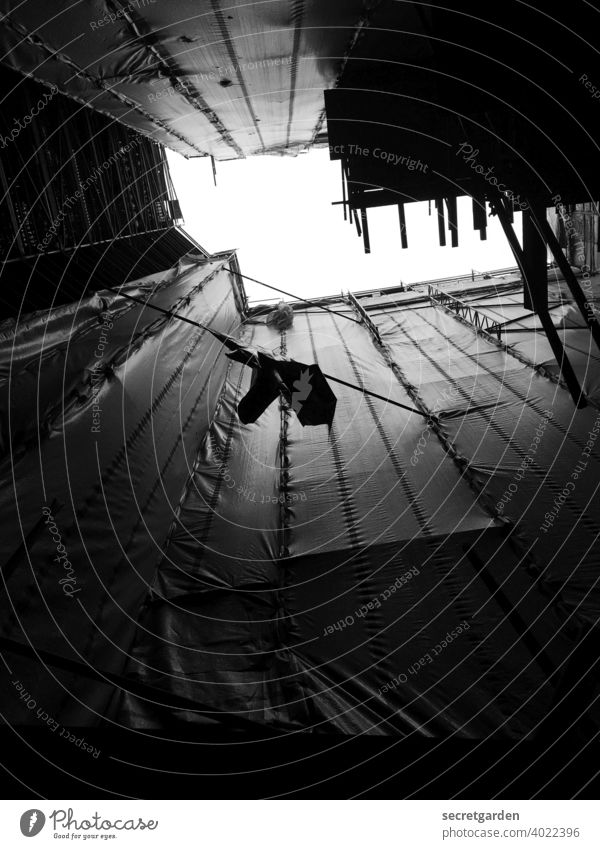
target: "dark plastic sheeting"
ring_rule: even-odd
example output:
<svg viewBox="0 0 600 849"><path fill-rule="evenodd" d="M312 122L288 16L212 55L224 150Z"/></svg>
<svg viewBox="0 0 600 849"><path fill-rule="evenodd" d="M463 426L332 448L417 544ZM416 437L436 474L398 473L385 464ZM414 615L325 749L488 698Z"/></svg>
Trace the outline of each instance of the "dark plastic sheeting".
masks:
<svg viewBox="0 0 600 849"><path fill-rule="evenodd" d="M82 304L32 318L15 330L6 325L0 342L1 408L4 455L0 467L0 508L6 530L0 542L0 560L6 585L2 593L2 634L111 671L122 671L135 629L138 612L156 567L186 479L215 408L227 366L220 344L209 334L102 291ZM210 325L222 332L235 332L239 322L231 275L219 268L226 260L215 262L182 261L177 269L166 272L152 301ZM96 723L105 710L110 690L68 677L69 695L37 668L24 663L18 667L24 683L46 712L75 724ZM69 599L58 582L66 573L40 511L49 505L76 579L77 594ZM13 722L37 722L16 698L7 700L6 714ZM126 291L146 298L156 282L154 278L132 283ZM94 387L100 409L99 432L93 432ZM101 353L106 373L96 366Z"/></svg>
<svg viewBox="0 0 600 849"><path fill-rule="evenodd" d="M17 446L15 465L4 459L2 508L25 535L30 557L21 549L19 533L2 542L3 573L9 582L3 633L151 684L169 693L281 730L480 738L490 734L517 738L534 731L560 696L555 670L570 656L575 624L597 620L596 494L599 454L594 442L584 470L545 533L540 526L583 454L600 414L594 409L575 411L567 392L424 299L417 304L385 298L370 312L384 343L378 347L365 327L314 309L296 310L293 328L281 333L255 318L240 325L230 275L213 263L186 262L165 275L155 299L251 344L288 355L411 407L416 402L440 418L436 428L421 416L333 383L338 401L333 427L303 428L285 403L274 402L255 425L240 425L235 406L250 386L251 370L226 358L213 337L103 293L84 303L80 316L67 308L49 318L47 343L41 344L38 317L16 334L14 378L21 375L10 424L5 412L3 437ZM48 673L22 662L18 674L46 711L67 721L91 724L105 716L139 728L168 729L174 722L208 723L207 714L169 708L57 674L71 695ZM91 435L90 374L104 307L114 320L105 354L114 368L100 387L101 433ZM50 504L81 590L73 601L60 590L54 546L40 518L43 504ZM40 368L48 393L38 415L27 419ZM33 721L17 699L7 707L10 721ZM541 422L545 421L532 464L517 478ZM12 344L7 326L0 366L5 377ZM35 418L47 426L37 449L31 442ZM143 294L155 280L141 280L130 289Z"/></svg>

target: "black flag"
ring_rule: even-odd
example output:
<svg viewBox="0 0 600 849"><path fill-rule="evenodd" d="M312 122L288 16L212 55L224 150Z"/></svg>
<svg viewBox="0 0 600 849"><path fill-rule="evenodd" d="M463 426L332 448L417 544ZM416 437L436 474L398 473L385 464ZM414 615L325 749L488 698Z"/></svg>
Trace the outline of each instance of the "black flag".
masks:
<svg viewBox="0 0 600 849"><path fill-rule="evenodd" d="M313 426L325 424L331 427L335 411L337 399L317 364L307 365L293 360L278 358L258 348L243 345L227 336L211 330L230 351L228 357L252 368L254 373L251 388L238 405L238 415L243 424L254 423L277 397L283 393L303 426Z"/></svg>

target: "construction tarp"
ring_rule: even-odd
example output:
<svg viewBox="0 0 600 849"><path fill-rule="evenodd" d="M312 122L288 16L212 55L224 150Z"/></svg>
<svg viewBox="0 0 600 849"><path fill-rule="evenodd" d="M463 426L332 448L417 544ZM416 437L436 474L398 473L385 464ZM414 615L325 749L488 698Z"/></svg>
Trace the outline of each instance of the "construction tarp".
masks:
<svg viewBox="0 0 600 849"><path fill-rule="evenodd" d="M212 155L218 159L230 159L258 153L295 153L311 144L322 131L324 118L323 90L334 86L366 11L362 0L306 0L292 3L282 0L260 3L182 0L129 2L96 0L75 4L57 0L52 5L36 0L21 5L5 0L0 5L0 49L5 65L57 87L60 91L187 156Z"/></svg>
<svg viewBox="0 0 600 849"><path fill-rule="evenodd" d="M513 535L511 524L492 514L463 473L462 458L453 457L425 418L332 382L338 400L333 427L303 428L285 403L274 403L255 425L240 425L234 408L249 386L249 369L232 362L210 428L203 441L144 610L128 674L158 688L276 727L347 733L483 736L516 736L532 731L546 714L555 696L551 673L565 657L568 644L554 598L544 592ZM296 311L293 328L281 334L258 319L246 323L242 338L303 362L317 362L323 371L412 407L411 395L365 327L339 316L308 309ZM128 696L120 706L119 721L149 729L167 726L171 716L162 707ZM453 414L463 399L450 393L437 399L436 412ZM207 721L192 711L178 711L180 721ZM414 381L428 382L422 371Z"/></svg>
<svg viewBox="0 0 600 849"><path fill-rule="evenodd" d="M296 414L310 394L310 378L299 379L290 398L276 399L254 424L241 424L236 407L251 386L252 369L226 357L222 345L206 333L101 292L80 308L38 316L3 342L3 375L21 382L3 424L3 442L14 450L4 463L3 506L20 530L3 544L8 593L3 634L125 676L132 688L85 684L50 666L43 672L31 661L17 661L22 682L64 721L95 724L103 717L151 734L184 723L202 727L227 718L270 729L353 734L521 738L536 732L562 698L578 636L598 618L597 498L600 416L596 408L575 410L567 391L416 292L362 300L372 325L340 299L328 302L332 312L296 305L292 327L279 332L257 313L240 320L233 280L220 261L183 263L160 280L141 280L129 290L198 320L251 346L319 368L355 387L329 382L338 399L333 424L303 428ZM93 381L100 333L104 341L99 433L93 433ZM12 722L34 721L15 695L7 712ZM37 385L48 386L28 421L18 401L31 411ZM55 536L66 550L73 572L66 574ZM153 687L154 696L140 698L140 685Z"/></svg>
<svg viewBox="0 0 600 849"><path fill-rule="evenodd" d="M474 282L469 280L440 285L440 290L451 294L500 326L500 340L524 361L543 369L556 378L560 378L560 368L538 317L523 305L524 295L520 274L505 274ZM600 353L566 283L555 269L549 273L548 298L549 314L584 392L596 404L600 404ZM585 277L578 271L578 282L586 299L597 313L596 305L600 299L600 284L596 275Z"/></svg>
<svg viewBox="0 0 600 849"><path fill-rule="evenodd" d="M600 428L600 413L597 406L576 410L568 392L495 344L483 338L439 307L425 306L420 310L385 308L371 313L385 343L409 382L418 385L420 394L429 408L444 403L443 427L448 437L471 472L490 510L514 523L523 544L535 560L545 582L578 614L595 623L600 613L600 598L595 584L600 562L596 541L599 533L598 490L600 475L600 447L597 441Z"/></svg>

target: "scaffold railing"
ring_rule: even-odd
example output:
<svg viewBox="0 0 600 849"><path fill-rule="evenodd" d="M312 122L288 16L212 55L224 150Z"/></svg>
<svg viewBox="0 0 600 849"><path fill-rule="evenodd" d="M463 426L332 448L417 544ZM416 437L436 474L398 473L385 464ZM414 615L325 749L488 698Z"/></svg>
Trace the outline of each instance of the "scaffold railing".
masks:
<svg viewBox="0 0 600 849"><path fill-rule="evenodd" d="M457 314L476 329L495 336L500 340L501 336L501 325L476 309L472 306L462 301L450 294L442 291L431 285L428 285L428 295L432 303L438 304Z"/></svg>

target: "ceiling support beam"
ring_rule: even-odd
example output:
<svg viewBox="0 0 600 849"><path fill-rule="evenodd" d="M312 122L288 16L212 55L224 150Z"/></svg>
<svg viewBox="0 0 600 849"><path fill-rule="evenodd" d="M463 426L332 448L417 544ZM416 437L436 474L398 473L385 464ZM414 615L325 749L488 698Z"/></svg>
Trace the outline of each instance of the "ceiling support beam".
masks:
<svg viewBox="0 0 600 849"><path fill-rule="evenodd" d="M525 268L526 285L524 291L524 307L530 310L538 312L548 310L547 261L547 244L536 221L546 216L545 204L533 200L528 208L522 214L523 245L522 254ZM512 206L511 202L504 202L503 205L509 226L513 226Z"/></svg>
<svg viewBox="0 0 600 849"><path fill-rule="evenodd" d="M451 237L451 247L458 247L458 225L457 202L457 198L455 195L446 198L446 204L448 215L448 227Z"/></svg>
<svg viewBox="0 0 600 849"><path fill-rule="evenodd" d="M439 237L440 247L446 247L446 236L445 232L446 228L445 222L444 203L443 199L436 199L435 203L437 215Z"/></svg>
<svg viewBox="0 0 600 849"><path fill-rule="evenodd" d="M360 212L361 216L362 231L363 237L364 249L366 254L369 254L371 252L370 239L368 225L368 221L366 208L361 208Z"/></svg>
<svg viewBox="0 0 600 849"><path fill-rule="evenodd" d="M398 204L399 216L400 229L401 239L401 245L402 249L407 249L408 247L406 224L405 207L403 203Z"/></svg>

